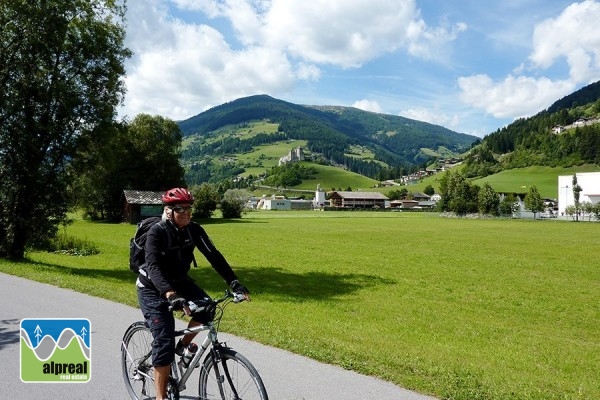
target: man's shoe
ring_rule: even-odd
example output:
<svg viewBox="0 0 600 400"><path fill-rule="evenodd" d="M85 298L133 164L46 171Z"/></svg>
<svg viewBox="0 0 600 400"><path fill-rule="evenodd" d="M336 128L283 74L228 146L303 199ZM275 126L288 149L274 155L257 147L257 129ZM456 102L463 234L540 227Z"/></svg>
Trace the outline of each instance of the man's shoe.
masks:
<svg viewBox="0 0 600 400"><path fill-rule="evenodd" d="M175 348L175 352L178 356L182 356L184 351L185 347L182 342L183 341L179 340Z"/></svg>

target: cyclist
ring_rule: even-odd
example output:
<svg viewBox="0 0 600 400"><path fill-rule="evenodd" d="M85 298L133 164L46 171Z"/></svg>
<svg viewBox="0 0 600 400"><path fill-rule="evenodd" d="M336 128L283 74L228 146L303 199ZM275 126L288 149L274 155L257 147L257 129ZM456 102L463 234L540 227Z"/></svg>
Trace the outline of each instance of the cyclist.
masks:
<svg viewBox="0 0 600 400"><path fill-rule="evenodd" d="M146 241L145 251L146 261L142 266L136 282L139 304L145 319L153 334L152 361L155 371L156 400L166 399L166 392L170 371L170 366L176 354L182 355L184 349L192 340L195 334L187 334L175 345L174 340L175 322L173 314L168 309L186 309L186 300L202 299L209 296L187 274L194 259L193 252L196 246L200 251L231 288L233 292L249 294L248 289L240 283L226 259L214 246L204 229L198 224L190 220L194 197L186 188L174 188L165 192L161 199L164 204L162 222L156 224L149 229ZM205 315L194 315L188 324L190 328L207 322Z"/></svg>

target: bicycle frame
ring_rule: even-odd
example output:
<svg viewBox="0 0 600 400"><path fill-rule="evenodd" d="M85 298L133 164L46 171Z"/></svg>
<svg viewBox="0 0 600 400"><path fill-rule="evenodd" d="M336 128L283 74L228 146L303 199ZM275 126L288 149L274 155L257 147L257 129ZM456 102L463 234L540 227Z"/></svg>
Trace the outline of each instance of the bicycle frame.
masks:
<svg viewBox="0 0 600 400"><path fill-rule="evenodd" d="M208 331L207 335L205 336L196 353L186 368L180 367L176 360L172 363L171 370L171 374L177 383L177 387L180 392L186 389L186 383L196 367L200 362L204 355L211 345L214 347L218 344L217 331L214 326L213 321L205 325L201 325L194 327L175 331L174 337L183 336L192 333L198 333L204 331Z"/></svg>

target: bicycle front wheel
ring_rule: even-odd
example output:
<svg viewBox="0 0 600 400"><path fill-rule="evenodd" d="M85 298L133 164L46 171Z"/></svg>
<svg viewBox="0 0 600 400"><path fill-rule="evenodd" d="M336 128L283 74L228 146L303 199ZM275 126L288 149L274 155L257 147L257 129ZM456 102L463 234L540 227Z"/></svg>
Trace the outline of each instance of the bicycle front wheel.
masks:
<svg viewBox="0 0 600 400"><path fill-rule="evenodd" d="M139 400L154 399L156 396L151 353L153 338L150 330L142 320L133 324L128 328L124 335L121 346L122 370L126 388L132 400Z"/></svg>
<svg viewBox="0 0 600 400"><path fill-rule="evenodd" d="M212 353L206 358L200 371L199 384L199 394L200 400L236 400L240 399L249 400L268 400L267 393L261 378L253 365L245 357L233 350L228 348L221 348L217 350L218 354L218 359L216 363Z"/></svg>

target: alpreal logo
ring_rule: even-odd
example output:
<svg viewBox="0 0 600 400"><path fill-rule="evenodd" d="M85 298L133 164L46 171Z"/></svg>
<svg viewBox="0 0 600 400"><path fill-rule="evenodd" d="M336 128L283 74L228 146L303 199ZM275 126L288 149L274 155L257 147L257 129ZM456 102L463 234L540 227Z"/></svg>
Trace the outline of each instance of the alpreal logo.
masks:
<svg viewBox="0 0 600 400"><path fill-rule="evenodd" d="M91 378L91 325L89 319L48 319L23 319L20 324L21 378L22 382L59 382L63 383L78 382L88 382Z"/></svg>

